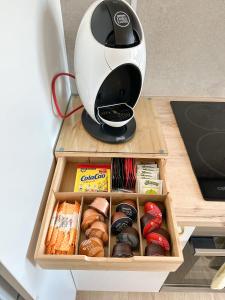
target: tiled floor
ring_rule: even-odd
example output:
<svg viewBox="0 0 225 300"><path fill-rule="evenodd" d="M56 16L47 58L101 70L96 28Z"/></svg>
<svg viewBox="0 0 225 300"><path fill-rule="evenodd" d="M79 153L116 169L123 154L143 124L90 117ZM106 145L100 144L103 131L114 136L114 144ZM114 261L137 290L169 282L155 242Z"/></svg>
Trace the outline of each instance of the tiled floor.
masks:
<svg viewBox="0 0 225 300"><path fill-rule="evenodd" d="M225 293L125 293L97 292L78 292L76 300L225 300Z"/></svg>

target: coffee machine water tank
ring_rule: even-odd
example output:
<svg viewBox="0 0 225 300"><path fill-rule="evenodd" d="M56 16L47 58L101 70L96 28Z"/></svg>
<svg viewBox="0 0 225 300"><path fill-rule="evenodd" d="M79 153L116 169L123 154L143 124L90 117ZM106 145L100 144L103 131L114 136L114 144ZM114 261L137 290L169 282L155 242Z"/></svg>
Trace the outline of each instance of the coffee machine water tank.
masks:
<svg viewBox="0 0 225 300"><path fill-rule="evenodd" d="M82 121L84 126L89 133L96 138L109 143L120 143L130 139L134 134L136 127L133 110L139 98L144 79L146 60L146 52L144 35L142 27L137 15L130 5L126 1L120 0L98 0L91 5L86 12L80 24L76 39L74 61L77 89L85 109L82 116Z"/></svg>

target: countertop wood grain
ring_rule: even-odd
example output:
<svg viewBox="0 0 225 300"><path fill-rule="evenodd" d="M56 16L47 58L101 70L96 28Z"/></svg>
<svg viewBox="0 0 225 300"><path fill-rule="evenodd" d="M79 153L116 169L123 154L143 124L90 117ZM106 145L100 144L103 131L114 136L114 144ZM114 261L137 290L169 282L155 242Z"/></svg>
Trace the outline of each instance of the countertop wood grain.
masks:
<svg viewBox="0 0 225 300"><path fill-rule="evenodd" d="M199 101L217 101L224 102L225 99L219 98L214 98L170 97L153 97L151 101L158 114L168 149L168 156L166 166L166 179L168 191L170 192L177 220L180 225L215 227L224 227L225 231L225 202L213 202L205 201L202 196L188 156L182 139L173 113L170 104L170 100Z"/></svg>
<svg viewBox="0 0 225 300"><path fill-rule="evenodd" d="M78 152L85 153L90 152L95 154L101 153L101 155L104 153L112 154L115 156L123 154L123 156L130 156L130 155L138 157L163 157L167 154L167 150L165 140L163 136L158 116L156 114L151 102L143 96L135 107L135 119L139 121L136 122L136 131L134 136L129 142L118 144L112 144L104 143L94 138L85 130L81 121L81 116L82 110L81 110L70 118L64 121L56 147L56 156L68 155L68 152ZM72 107L77 107L80 103L80 99L74 96L71 102Z"/></svg>

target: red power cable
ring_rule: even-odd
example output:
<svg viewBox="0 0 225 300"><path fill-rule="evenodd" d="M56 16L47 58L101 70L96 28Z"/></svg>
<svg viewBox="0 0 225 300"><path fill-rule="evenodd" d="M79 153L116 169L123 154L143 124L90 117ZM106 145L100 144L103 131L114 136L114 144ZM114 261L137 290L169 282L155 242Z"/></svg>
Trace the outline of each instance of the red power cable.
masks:
<svg viewBox="0 0 225 300"><path fill-rule="evenodd" d="M58 116L64 119L68 118L70 116L78 110L82 108L84 106L82 105L81 105L76 108L70 112L66 114L64 114L62 113L60 108L58 102L55 89L56 80L60 77L63 76L68 76L74 79L75 79L75 77L74 75L69 73L62 72L55 75L52 80L51 87L53 99L54 103Z"/></svg>

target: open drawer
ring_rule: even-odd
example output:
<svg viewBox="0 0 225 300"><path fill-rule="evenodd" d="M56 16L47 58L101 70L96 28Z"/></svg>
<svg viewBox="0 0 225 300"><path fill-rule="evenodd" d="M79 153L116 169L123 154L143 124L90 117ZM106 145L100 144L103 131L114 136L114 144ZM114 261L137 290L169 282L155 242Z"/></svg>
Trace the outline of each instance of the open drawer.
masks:
<svg viewBox="0 0 225 300"><path fill-rule="evenodd" d="M146 163L156 162L160 170L160 177L163 181L163 191L162 195L144 195L136 193L129 193L115 192L111 191L107 193L91 193L93 192L77 193L73 192L74 183L76 174L76 163L111 163L111 157L96 157L74 156L72 157L59 157L58 159L47 202L35 253L35 260L41 267L51 269L107 270L160 271L174 271L183 263L183 258L178 236L176 221L174 217L171 201L166 188L164 173L164 159L137 158L137 162ZM45 254L45 241L54 208L57 202L62 202L64 201L71 203L80 202L80 210L78 220L76 242L76 247L73 255L53 255ZM81 223L84 211L88 206L97 196L106 198L109 203L109 217L106 221L109 235L109 239L104 248L104 257L90 257L79 254L79 246L85 238L85 236L81 229ZM137 204L137 219L132 226L137 230L139 237L139 247L133 254L134 256L127 258L120 258L112 257L112 249L116 242L116 237L111 234L111 218L117 204L126 199L131 199ZM166 212L164 222L162 226L169 232L171 249L169 256L145 256L146 241L142 236L140 220L144 213L144 204L147 200L152 202L159 201L164 205Z"/></svg>
<svg viewBox="0 0 225 300"><path fill-rule="evenodd" d="M55 192L65 192L69 193L74 191L74 186L78 164L107 164L112 166L112 157L110 156L100 157L102 156L96 157L89 157L78 155L79 156L67 157L59 157L57 160L57 164L52 184L51 189ZM143 164L156 163L159 169L159 179L161 179L163 184L162 190L162 194L165 195L167 194L167 190L165 180L165 159L155 158L134 158L135 164ZM113 192L112 185L112 181L111 184L110 191ZM112 171L111 169L111 173L113 173ZM112 180L112 175L111 178Z"/></svg>

